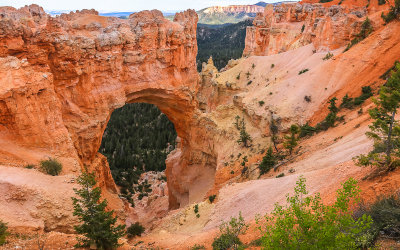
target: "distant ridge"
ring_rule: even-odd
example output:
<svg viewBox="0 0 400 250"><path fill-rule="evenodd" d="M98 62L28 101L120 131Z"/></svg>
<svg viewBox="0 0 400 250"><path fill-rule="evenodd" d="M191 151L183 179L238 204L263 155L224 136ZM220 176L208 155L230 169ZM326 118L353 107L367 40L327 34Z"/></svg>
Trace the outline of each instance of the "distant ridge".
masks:
<svg viewBox="0 0 400 250"><path fill-rule="evenodd" d="M265 6L269 3L263 2L259 2L255 4L255 5L263 7L267 7Z"/></svg>

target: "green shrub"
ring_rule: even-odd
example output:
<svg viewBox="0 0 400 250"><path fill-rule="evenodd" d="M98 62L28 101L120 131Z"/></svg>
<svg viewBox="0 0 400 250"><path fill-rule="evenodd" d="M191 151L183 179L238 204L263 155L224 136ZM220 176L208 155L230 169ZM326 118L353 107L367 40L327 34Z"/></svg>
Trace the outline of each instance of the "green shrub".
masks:
<svg viewBox="0 0 400 250"><path fill-rule="evenodd" d="M300 126L300 129L299 138L308 137L306 136L311 136L317 131L316 128L315 128L311 126L307 123L304 125Z"/></svg>
<svg viewBox="0 0 400 250"><path fill-rule="evenodd" d="M258 167L260 171L260 175L262 175L269 172L276 164L277 162L277 160L274 154L273 153L272 147L269 147L266 154L263 158L262 161Z"/></svg>
<svg viewBox="0 0 400 250"><path fill-rule="evenodd" d="M6 243L6 237L10 234L7 232L7 228L8 230L7 224L0 220L0 246Z"/></svg>
<svg viewBox="0 0 400 250"><path fill-rule="evenodd" d="M252 83L251 79L247 84L248 85L252 84Z"/></svg>
<svg viewBox="0 0 400 250"><path fill-rule="evenodd" d="M395 0L395 6L391 6L390 9L390 10L386 15L382 12L381 16L385 23L388 23L399 17L400 13L400 0Z"/></svg>
<svg viewBox="0 0 400 250"><path fill-rule="evenodd" d="M194 207L194 213L197 214L198 214L199 210L198 204L197 203Z"/></svg>
<svg viewBox="0 0 400 250"><path fill-rule="evenodd" d="M384 5L386 2L386 0L378 0L378 5Z"/></svg>
<svg viewBox="0 0 400 250"><path fill-rule="evenodd" d="M241 73L239 73L236 77L237 80L240 80L240 77Z"/></svg>
<svg viewBox="0 0 400 250"><path fill-rule="evenodd" d="M330 59L335 55L333 54L329 52L328 52L323 59L324 60L328 60Z"/></svg>
<svg viewBox="0 0 400 250"><path fill-rule="evenodd" d="M286 174L282 173L278 175L277 174L276 178L280 178L286 176L284 175Z"/></svg>
<svg viewBox="0 0 400 250"><path fill-rule="evenodd" d="M294 190L294 196L287 195L287 206L275 204L275 210L269 215L265 215L265 221L256 220L263 235L262 242L263 249L356 249L357 245L357 236L369 229L372 222L370 216L364 215L357 220L353 219L351 212L349 208L351 203L358 201L360 191L355 180L351 178L343 184L341 189L337 190L337 198L335 204L327 206L323 204L319 193L314 196L307 196L308 192L306 189L305 179L300 177Z"/></svg>
<svg viewBox="0 0 400 250"><path fill-rule="evenodd" d="M342 102L340 106L340 108L344 108L351 109L364 103L365 101L366 100L372 96L373 96L372 89L370 86L366 86L362 87L362 94L358 97L354 98L354 99L349 97L347 93L342 99Z"/></svg>
<svg viewBox="0 0 400 250"><path fill-rule="evenodd" d="M311 101L311 96L305 96L304 99L306 102L310 103Z"/></svg>
<svg viewBox="0 0 400 250"><path fill-rule="evenodd" d="M238 218L233 217L232 216L230 221L229 222L225 222L220 225L220 231L221 235L219 237L215 238L212 244L213 250L221 250L234 249L238 249L238 247L243 245L238 236L245 233L248 229L248 225L245 222L240 212Z"/></svg>
<svg viewBox="0 0 400 250"><path fill-rule="evenodd" d="M341 102L340 108L345 108L349 109L353 108L354 104L353 98L350 98L347 93L342 99L342 104Z"/></svg>
<svg viewBox="0 0 400 250"><path fill-rule="evenodd" d="M31 164L29 164L24 167L27 169L34 169L35 167L35 165Z"/></svg>
<svg viewBox="0 0 400 250"><path fill-rule="evenodd" d="M135 223L130 225L127 229L127 234L128 238L132 238L137 236L141 236L144 233L145 229L139 222L135 222Z"/></svg>
<svg viewBox="0 0 400 250"><path fill-rule="evenodd" d="M206 250L206 247L204 245L200 245L196 244L194 246L189 249L194 250Z"/></svg>
<svg viewBox="0 0 400 250"><path fill-rule="evenodd" d="M300 75L309 71L309 69L304 69L300 71L299 71L298 75Z"/></svg>
<svg viewBox="0 0 400 250"><path fill-rule="evenodd" d="M384 238L390 238L396 240L400 240L400 193L385 197L381 197L374 203L368 207L364 204L360 204L359 208L355 212L353 216L356 220L357 219L365 215L371 217L373 221L371 228L367 232L363 232L359 237L358 243L360 248L366 249L373 246L376 240L380 235Z"/></svg>
<svg viewBox="0 0 400 250"><path fill-rule="evenodd" d="M47 174L54 176L56 176L60 174L62 170L62 164L56 159L50 158L47 160L42 160L40 163L40 169Z"/></svg>
<svg viewBox="0 0 400 250"><path fill-rule="evenodd" d="M216 198L216 195L212 195L208 197L210 198L209 199L210 203L213 203Z"/></svg>
<svg viewBox="0 0 400 250"><path fill-rule="evenodd" d="M262 106L266 103L264 101L260 101L258 102L260 106Z"/></svg>
<svg viewBox="0 0 400 250"><path fill-rule="evenodd" d="M303 33L305 29L305 24L303 24L301 29L301 33Z"/></svg>
<svg viewBox="0 0 400 250"><path fill-rule="evenodd" d="M275 64L271 64L271 69L275 67Z"/></svg>

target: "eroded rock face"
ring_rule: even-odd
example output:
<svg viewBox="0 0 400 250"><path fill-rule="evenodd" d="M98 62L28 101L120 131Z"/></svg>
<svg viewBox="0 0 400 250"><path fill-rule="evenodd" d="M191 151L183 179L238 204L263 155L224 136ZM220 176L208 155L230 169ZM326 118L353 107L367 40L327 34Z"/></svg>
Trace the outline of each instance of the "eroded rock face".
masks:
<svg viewBox="0 0 400 250"><path fill-rule="evenodd" d="M298 48L305 45L312 43L317 51L324 51L337 49L345 45L358 33L362 23L365 19L367 12L366 7L349 7L337 5L327 7L320 4L302 4L295 3L291 4L283 4L275 7L268 5L263 13L259 13L253 22L254 26L247 28L244 56L256 55L261 56L274 54Z"/></svg>
<svg viewBox="0 0 400 250"><path fill-rule="evenodd" d="M106 158L97 152L101 142L102 135L113 110L127 103L144 102L157 105L169 118L174 124L178 135L181 139L180 147L171 155L167 172L172 208L187 203L190 191L185 184L200 175L201 171L188 171L188 166L195 165L201 167L208 163L200 157L202 149L197 146L191 147L197 134L194 119L197 109L197 103L194 97L198 87L196 66L197 44L196 38L197 14L191 10L176 14L174 22L166 20L160 11L145 11L133 14L126 20L98 16L95 10L85 10L50 18L37 4L18 9L7 7L0 8L0 125L1 141L8 146L1 149L2 163L10 165L21 165L29 163L24 154L16 154L15 148L24 149L23 152L40 149L43 153L31 158L36 162L45 156L54 156L60 158L64 165L63 173L76 172L85 165L96 172L100 187L104 188L106 198L116 197L117 190L111 175ZM178 169L173 169L176 164Z"/></svg>

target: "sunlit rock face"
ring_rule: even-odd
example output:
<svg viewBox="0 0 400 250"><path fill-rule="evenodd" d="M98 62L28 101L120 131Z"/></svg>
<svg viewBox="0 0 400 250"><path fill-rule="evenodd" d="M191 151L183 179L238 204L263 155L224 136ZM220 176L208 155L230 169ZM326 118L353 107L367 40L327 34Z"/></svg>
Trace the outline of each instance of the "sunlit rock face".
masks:
<svg viewBox="0 0 400 250"><path fill-rule="evenodd" d="M275 7L268 5L263 13L259 13L254 21L254 26L247 28L246 45L244 52L244 56L256 55L261 56L279 53L298 48L305 45L313 43L317 51L337 49L345 45L359 32L361 25L367 14L367 9L364 7L352 7L337 5L329 6L325 6L321 4L306 4L292 3L279 5Z"/></svg>
<svg viewBox="0 0 400 250"><path fill-rule="evenodd" d="M209 149L203 150L204 145L192 139L202 136L196 126L197 102L194 97L198 87L198 76L196 68L197 43L196 39L197 15L194 11L190 10L177 14L173 22L165 19L160 11L145 11L133 14L126 20L110 17L103 17L93 10L85 10L53 17L46 14L42 8L36 5L31 5L17 10L7 6L0 9L0 139L5 146L0 153L4 164L22 165L27 163L27 154L36 162L47 156L58 157L64 165L63 174L76 172L85 166L95 171L100 185L106 191L103 196L114 201L117 207L122 207L121 202L116 195L117 189L111 176L106 158L98 152L104 130L112 111L127 103L144 102L157 105L174 124L181 142L168 161L167 170L171 209L186 204L193 198L203 197L209 187L191 192L190 184L193 178L202 177L202 168L206 166L212 170L216 166L208 166L213 163L201 156L210 154ZM39 149L40 153L33 156L31 152ZM15 148L21 149L21 153L16 153Z"/></svg>

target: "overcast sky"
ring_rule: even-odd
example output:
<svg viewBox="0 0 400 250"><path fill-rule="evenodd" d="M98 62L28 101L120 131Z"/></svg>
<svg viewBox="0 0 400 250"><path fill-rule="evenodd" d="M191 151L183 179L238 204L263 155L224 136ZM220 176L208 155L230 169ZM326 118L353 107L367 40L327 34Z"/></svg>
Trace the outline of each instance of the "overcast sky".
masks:
<svg viewBox="0 0 400 250"><path fill-rule="evenodd" d="M203 8L217 5L222 6L238 4L255 4L259 0L0 0L0 6L12 6L17 8L34 3L40 5L46 10L72 10L89 9L93 8L99 11L134 11L152 9L158 9L163 11L174 10L182 10L190 8L198 10ZM268 0L268 2L275 2L280 0Z"/></svg>

